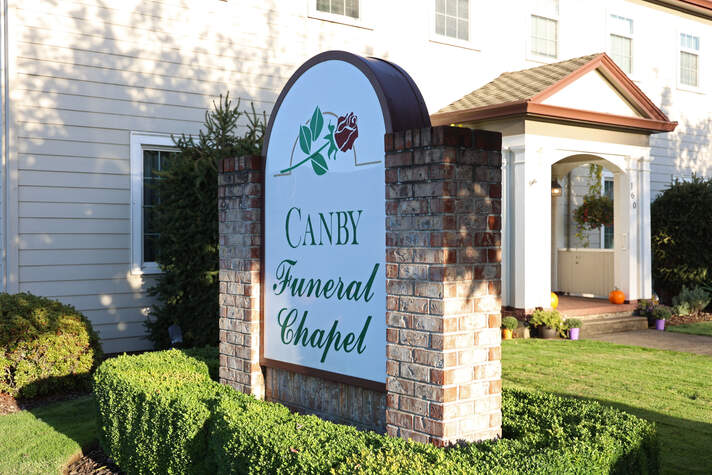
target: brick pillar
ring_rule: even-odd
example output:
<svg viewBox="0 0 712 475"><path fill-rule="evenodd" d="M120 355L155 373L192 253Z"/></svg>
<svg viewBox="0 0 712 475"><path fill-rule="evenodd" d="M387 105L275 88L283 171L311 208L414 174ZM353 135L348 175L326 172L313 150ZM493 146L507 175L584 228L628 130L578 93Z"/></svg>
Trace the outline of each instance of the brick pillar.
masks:
<svg viewBox="0 0 712 475"><path fill-rule="evenodd" d="M260 398L264 398L264 381L259 362L261 300L260 296L261 280L260 268L263 227L263 184L262 157L225 158L219 165L219 191L220 293L219 297L220 313L219 328L220 382L232 386L240 391Z"/></svg>
<svg viewBox="0 0 712 475"><path fill-rule="evenodd" d="M460 440L474 441L501 437L501 343L500 339L501 247L501 134L450 127L434 127L386 135L386 203L387 375L387 433L392 435L445 446Z"/></svg>

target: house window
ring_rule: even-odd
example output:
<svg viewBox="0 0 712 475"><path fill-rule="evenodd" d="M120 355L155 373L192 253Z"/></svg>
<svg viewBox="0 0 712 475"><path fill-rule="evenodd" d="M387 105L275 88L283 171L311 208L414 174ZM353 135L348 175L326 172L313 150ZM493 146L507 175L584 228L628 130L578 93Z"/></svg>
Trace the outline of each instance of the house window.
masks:
<svg viewBox="0 0 712 475"><path fill-rule="evenodd" d="M602 248L609 249L613 249L614 233L614 224L610 225L606 225L603 227L603 231ZM613 178L604 177L604 185L603 190L604 196L606 196L612 200L614 199L614 182Z"/></svg>
<svg viewBox="0 0 712 475"><path fill-rule="evenodd" d="M159 149L143 148L143 184L142 217L142 239L143 243L142 252L142 257L143 263L156 261L157 240L158 234L155 227L154 210L155 206L160 203L160 197L156 188L157 183L161 178L159 172L166 170L176 153L175 151L168 151Z"/></svg>
<svg viewBox="0 0 712 475"><path fill-rule="evenodd" d="M609 48L610 56L623 71L627 74L631 74L633 69L633 21L632 19L612 14L609 19L609 25L610 37Z"/></svg>
<svg viewBox="0 0 712 475"><path fill-rule="evenodd" d="M356 19L360 19L359 12L359 0L316 0L316 11L337 15L345 16Z"/></svg>
<svg viewBox="0 0 712 475"><path fill-rule="evenodd" d="M680 76L680 84L688 86L699 87L699 56L700 42L699 37L682 33L680 36L680 56L679 60Z"/></svg>
<svg viewBox="0 0 712 475"><path fill-rule="evenodd" d="M558 15L559 7L558 0L536 0L536 6L530 20L530 52L535 55L552 58L558 57Z"/></svg>
<svg viewBox="0 0 712 475"><path fill-rule="evenodd" d="M155 227L154 208L160 201L155 185L160 179L160 171L166 170L176 153L176 149L170 136L166 135L131 133L131 194L132 204L131 211L132 247L131 256L132 262L131 269L132 273L139 274L156 273L160 272L156 260L158 234Z"/></svg>
<svg viewBox="0 0 712 475"><path fill-rule="evenodd" d="M435 32L439 35L461 40L469 41L469 23L469 0L435 0Z"/></svg>

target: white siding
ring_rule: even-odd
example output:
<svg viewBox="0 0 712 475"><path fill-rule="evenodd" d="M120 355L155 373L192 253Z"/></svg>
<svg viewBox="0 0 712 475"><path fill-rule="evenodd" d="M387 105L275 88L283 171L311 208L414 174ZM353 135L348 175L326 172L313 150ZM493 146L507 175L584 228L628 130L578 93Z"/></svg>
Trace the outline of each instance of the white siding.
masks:
<svg viewBox="0 0 712 475"><path fill-rule="evenodd" d="M9 290L30 290L74 304L94 321L109 352L147 347L141 323L151 302L144 293L148 282L129 273L131 235L129 132L197 133L214 97L226 91L268 114L280 89L299 64L320 51L336 48L392 60L407 70L421 89L431 113L504 72L536 66L526 53L530 1L472 2L472 42L457 47L433 38L431 2L361 0L370 14L365 29L308 17L307 1L209 0L70 0L59 2L36 0L9 0L12 92L7 214ZM680 29L702 36L701 64L712 64L712 23L644 2L560 0L559 60L607 49L606 20L610 11L618 10L635 21L634 80L681 126L675 134L652 136L653 195L668 184L671 176L712 172L711 144L712 72L703 76L702 93L676 88L676 60Z"/></svg>

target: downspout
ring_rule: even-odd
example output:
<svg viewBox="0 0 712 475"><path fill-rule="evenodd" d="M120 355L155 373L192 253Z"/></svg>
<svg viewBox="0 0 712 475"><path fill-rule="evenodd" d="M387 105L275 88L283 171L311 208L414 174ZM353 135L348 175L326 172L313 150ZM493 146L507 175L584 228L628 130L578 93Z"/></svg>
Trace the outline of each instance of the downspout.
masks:
<svg viewBox="0 0 712 475"><path fill-rule="evenodd" d="M572 198L571 171L569 171L566 176L566 215L566 222L565 226L566 234L566 245L567 251L570 250L570 245L571 237L570 239L571 216L571 202Z"/></svg>
<svg viewBox="0 0 712 475"><path fill-rule="evenodd" d="M0 144L1 148L0 193L0 245L2 253L1 258L1 289L6 292L8 288L7 257L7 207L9 152L9 125L7 119L9 115L9 74L8 59L9 55L8 46L8 17L9 9L7 0L0 0L2 20L0 24L0 70L2 70L2 80L0 86L0 120L2 124L2 128Z"/></svg>

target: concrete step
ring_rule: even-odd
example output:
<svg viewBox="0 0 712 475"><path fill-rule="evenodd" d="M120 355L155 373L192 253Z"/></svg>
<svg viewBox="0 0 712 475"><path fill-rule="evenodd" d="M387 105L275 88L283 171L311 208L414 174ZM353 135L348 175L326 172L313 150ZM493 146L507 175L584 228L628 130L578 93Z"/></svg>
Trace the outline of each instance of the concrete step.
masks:
<svg viewBox="0 0 712 475"><path fill-rule="evenodd" d="M605 320L613 318L620 318L629 317L633 316L633 312L628 310L627 311L604 313L588 315L582 315L571 312L566 312L564 311L560 312L564 320L568 318L573 318L581 320L584 322L588 321L591 322L599 320Z"/></svg>
<svg viewBox="0 0 712 475"><path fill-rule="evenodd" d="M647 329L648 325L647 318L638 316L626 315L628 316L618 316L602 317L598 315L594 316L586 316L581 318L583 325L580 334L581 339L604 334Z"/></svg>

